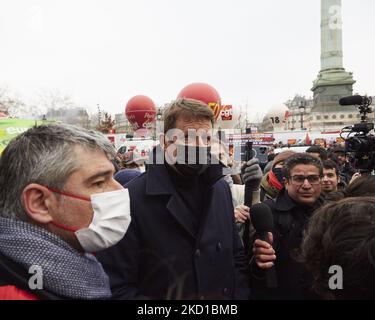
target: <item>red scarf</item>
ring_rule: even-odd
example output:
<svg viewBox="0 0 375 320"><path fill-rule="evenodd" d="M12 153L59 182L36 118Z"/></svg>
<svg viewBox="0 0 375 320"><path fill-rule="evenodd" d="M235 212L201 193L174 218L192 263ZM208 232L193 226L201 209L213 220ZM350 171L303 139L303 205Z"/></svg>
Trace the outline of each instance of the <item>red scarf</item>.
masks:
<svg viewBox="0 0 375 320"><path fill-rule="evenodd" d="M275 175L272 170L270 170L268 176L268 182L270 185L278 190L281 190L283 187L281 183L280 183Z"/></svg>

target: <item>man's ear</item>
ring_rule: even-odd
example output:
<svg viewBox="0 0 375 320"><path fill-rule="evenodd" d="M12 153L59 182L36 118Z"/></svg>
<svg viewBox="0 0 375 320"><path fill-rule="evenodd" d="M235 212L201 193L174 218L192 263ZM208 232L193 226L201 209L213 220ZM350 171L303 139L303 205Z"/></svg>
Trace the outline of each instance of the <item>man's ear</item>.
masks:
<svg viewBox="0 0 375 320"><path fill-rule="evenodd" d="M289 180L287 178L283 177L284 185L286 190L288 190L289 182Z"/></svg>
<svg viewBox="0 0 375 320"><path fill-rule="evenodd" d="M41 185L35 183L31 183L25 187L22 193L22 202L24 206L27 215L34 221L42 224L46 224L52 221L53 219L50 213L52 202L56 201L54 197L53 192L47 188Z"/></svg>

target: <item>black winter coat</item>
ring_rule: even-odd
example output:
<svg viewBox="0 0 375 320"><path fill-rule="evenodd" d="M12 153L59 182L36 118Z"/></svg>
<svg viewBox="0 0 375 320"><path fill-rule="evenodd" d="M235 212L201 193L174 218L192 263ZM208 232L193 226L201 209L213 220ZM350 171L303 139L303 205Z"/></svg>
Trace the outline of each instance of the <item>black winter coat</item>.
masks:
<svg viewBox="0 0 375 320"><path fill-rule="evenodd" d="M176 191L165 165L150 164L146 172L128 184L132 220L128 230L123 239L116 245L98 254L98 259L102 264L109 277L114 298L135 299L249 299L249 273L241 241L236 229L231 194L228 184L210 169L206 170L208 185L206 193L203 214L198 233L194 232L192 214L189 209Z"/></svg>
<svg viewBox="0 0 375 320"><path fill-rule="evenodd" d="M284 300L309 299L317 299L317 297L310 289L311 280L310 276L302 265L295 259L298 253L308 221L313 213L324 202L321 196L313 207L308 207L299 205L290 198L285 189L282 189L275 201L273 200L268 200L264 202L271 207L274 221L273 240L273 245L276 255L275 267L278 285L276 289L268 289L265 284L264 278L264 272L257 268L253 259L251 268L252 272L251 281L253 285L252 290L255 298L260 299L280 299Z"/></svg>

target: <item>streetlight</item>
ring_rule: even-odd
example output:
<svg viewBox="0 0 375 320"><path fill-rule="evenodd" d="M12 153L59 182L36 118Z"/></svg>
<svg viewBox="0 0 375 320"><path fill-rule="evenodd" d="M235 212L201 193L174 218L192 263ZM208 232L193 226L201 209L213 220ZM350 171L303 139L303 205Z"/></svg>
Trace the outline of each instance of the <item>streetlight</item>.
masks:
<svg viewBox="0 0 375 320"><path fill-rule="evenodd" d="M157 116L157 120L160 121L161 121L162 117L162 113L161 108L158 108Z"/></svg>
<svg viewBox="0 0 375 320"><path fill-rule="evenodd" d="M295 122L296 122L295 118L295 114L296 114L294 110L292 114L291 126L291 130L295 130Z"/></svg>
<svg viewBox="0 0 375 320"><path fill-rule="evenodd" d="M161 108L158 108L158 109L156 116L156 120L155 133L155 137L156 139L158 134L159 135L162 131L163 127L162 129L162 118L163 114Z"/></svg>
<svg viewBox="0 0 375 320"><path fill-rule="evenodd" d="M300 117L301 126L301 130L304 130L303 123L303 116L305 112L306 107L306 103L303 99L302 101L301 99L299 107Z"/></svg>

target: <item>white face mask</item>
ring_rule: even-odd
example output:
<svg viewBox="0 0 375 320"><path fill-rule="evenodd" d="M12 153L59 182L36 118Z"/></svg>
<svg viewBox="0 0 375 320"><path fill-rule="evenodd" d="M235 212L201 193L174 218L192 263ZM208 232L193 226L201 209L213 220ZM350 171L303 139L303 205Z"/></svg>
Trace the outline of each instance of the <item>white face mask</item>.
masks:
<svg viewBox="0 0 375 320"><path fill-rule="evenodd" d="M78 240L85 252L96 252L111 247L120 241L124 236L129 226L131 220L130 213L130 199L128 189L121 189L119 190L101 193L91 195L91 204L94 211L92 223L86 228L71 228L55 222L50 222L54 225L65 230L74 232ZM90 200L68 193L49 188L51 191L59 193L63 195L72 197L88 201Z"/></svg>
<svg viewBox="0 0 375 320"><path fill-rule="evenodd" d="M120 241L124 236L129 226L131 220L130 213L130 201L128 189L120 189L120 190L95 194L91 195L91 202L94 212L93 220L87 228L81 229L75 232L75 234L83 249L87 252L96 252L111 247Z"/></svg>

